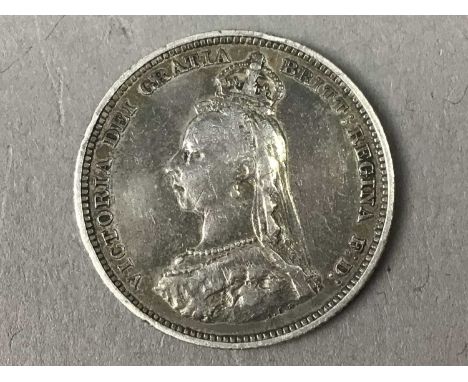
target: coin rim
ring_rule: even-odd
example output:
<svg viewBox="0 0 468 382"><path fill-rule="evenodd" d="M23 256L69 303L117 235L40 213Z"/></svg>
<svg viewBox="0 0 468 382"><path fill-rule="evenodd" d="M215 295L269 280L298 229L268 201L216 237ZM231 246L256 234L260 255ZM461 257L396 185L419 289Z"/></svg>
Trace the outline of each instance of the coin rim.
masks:
<svg viewBox="0 0 468 382"><path fill-rule="evenodd" d="M186 342L217 348L237 349L252 348L271 345L297 337L313 329L332 318L340 311L358 294L373 272L386 244L393 215L394 193L394 177L393 164L387 140L381 124L372 107L359 89L337 66L321 55L306 46L290 40L261 32L238 30L221 30L197 34L177 40L151 53L140 60L128 70L113 84L99 104L86 131L80 147L76 163L74 178L74 197L75 215L83 244L89 255L96 270L105 284L119 301L127 307L132 313L161 331ZM233 36L255 37L287 45L301 51L327 66L335 75L349 87L368 115L378 136L385 161L387 182L387 204L385 220L377 247L368 265L356 284L339 302L317 319L291 332L267 339L249 342L227 343L196 338L173 330L157 322L142 312L127 299L114 284L106 273L99 260L87 234L83 215L81 195L81 182L82 168L86 149L89 139L100 114L111 98L123 83L136 71L154 58L175 47L201 39L221 37L226 35Z"/></svg>

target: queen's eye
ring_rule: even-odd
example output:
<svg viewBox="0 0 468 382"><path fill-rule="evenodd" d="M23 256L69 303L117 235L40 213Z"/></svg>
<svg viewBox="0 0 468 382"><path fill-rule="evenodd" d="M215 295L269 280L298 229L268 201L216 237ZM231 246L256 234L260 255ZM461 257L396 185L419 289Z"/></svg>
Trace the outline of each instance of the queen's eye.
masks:
<svg viewBox="0 0 468 382"><path fill-rule="evenodd" d="M201 152L196 150L184 149L182 152L182 157L185 164L190 164L191 161L200 159L202 157L202 153Z"/></svg>

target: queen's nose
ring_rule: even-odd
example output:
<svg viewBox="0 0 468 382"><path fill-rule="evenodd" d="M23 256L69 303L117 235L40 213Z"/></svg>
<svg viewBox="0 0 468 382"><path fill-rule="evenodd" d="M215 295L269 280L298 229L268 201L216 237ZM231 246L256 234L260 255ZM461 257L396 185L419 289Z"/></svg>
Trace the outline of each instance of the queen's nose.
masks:
<svg viewBox="0 0 468 382"><path fill-rule="evenodd" d="M170 176L171 176L175 175L175 171L173 167L169 164L171 163L168 163L164 166L163 170L165 175Z"/></svg>

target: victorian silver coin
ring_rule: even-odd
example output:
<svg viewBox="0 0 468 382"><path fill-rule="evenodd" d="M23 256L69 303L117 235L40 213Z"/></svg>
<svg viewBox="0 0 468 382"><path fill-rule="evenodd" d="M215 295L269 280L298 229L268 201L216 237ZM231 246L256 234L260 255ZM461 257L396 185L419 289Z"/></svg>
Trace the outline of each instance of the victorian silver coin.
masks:
<svg viewBox="0 0 468 382"><path fill-rule="evenodd" d="M115 83L99 105L87 130L79 152L75 177L75 203L77 219L83 242L100 276L116 297L135 314L163 332L196 344L227 348L245 348L272 344L297 336L323 323L341 309L365 283L381 254L388 234L392 213L394 193L392 161L383 130L371 107L359 90L336 66L309 48L288 40L251 31L222 31L197 35L176 42L145 57Z"/></svg>

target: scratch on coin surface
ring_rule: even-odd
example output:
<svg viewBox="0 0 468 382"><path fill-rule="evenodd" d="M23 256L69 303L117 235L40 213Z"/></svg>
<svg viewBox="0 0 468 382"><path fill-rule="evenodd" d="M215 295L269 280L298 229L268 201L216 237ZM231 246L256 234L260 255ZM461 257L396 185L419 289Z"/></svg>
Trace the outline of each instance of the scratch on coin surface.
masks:
<svg viewBox="0 0 468 382"><path fill-rule="evenodd" d="M316 214L320 217L323 222L323 226L331 233L333 233L333 232L328 222L328 219L321 213L317 212Z"/></svg>

